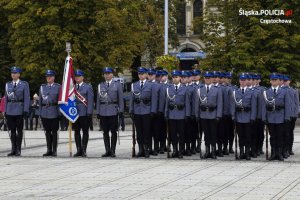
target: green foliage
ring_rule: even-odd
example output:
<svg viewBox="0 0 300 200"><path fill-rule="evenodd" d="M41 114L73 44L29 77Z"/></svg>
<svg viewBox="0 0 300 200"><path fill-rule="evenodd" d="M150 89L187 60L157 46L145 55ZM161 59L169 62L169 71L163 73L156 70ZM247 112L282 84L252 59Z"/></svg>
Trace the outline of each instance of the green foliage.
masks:
<svg viewBox="0 0 300 200"><path fill-rule="evenodd" d="M126 68L130 68L135 58L147 51L150 57L150 61L154 63L155 57L162 54L163 46L163 11L161 6L154 0L118 0L104 0L100 1L94 0L74 0L70 1L58 0L41 0L37 1L17 0L0 0L0 16L1 35L0 39L1 47L0 68L7 71L7 66L14 64L23 68L24 73L21 75L31 82L31 90L36 91L40 83L44 82L43 75L45 70L49 68L56 70L58 82L60 82L63 71L64 60L66 56L65 47L65 42L68 41L72 43L72 51L71 55L74 61L74 67L82 69L86 72L88 80L96 85L102 77L101 70L104 66L112 66L117 68L117 71L121 71ZM6 73L6 80L10 80Z"/></svg>
<svg viewBox="0 0 300 200"><path fill-rule="evenodd" d="M300 48L299 50L300 42L300 24L299 14L300 8L300 2L295 0L285 1L273 1L269 0L265 1L257 0L250 1L244 0L226 0L222 1L212 0L208 0L203 18L195 19L194 25L198 28L205 28L201 38L204 42L206 46L205 52L209 55L203 62L204 67L208 69L225 70L235 69L237 73L244 71L252 71L261 73L266 78L270 72L275 71L292 75L293 78L298 81L300 80ZM259 10L263 9L268 10L274 9L293 10L293 17L279 16L239 16L239 8L246 10ZM293 24L265 24L260 22L261 18L267 19L275 18L292 19ZM215 8L215 12L210 11Z"/></svg>

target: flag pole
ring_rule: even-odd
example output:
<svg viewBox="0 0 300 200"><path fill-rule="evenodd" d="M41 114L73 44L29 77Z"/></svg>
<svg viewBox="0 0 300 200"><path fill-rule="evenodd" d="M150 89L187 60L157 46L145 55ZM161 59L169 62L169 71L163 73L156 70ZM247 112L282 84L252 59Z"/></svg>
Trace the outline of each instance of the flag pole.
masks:
<svg viewBox="0 0 300 200"><path fill-rule="evenodd" d="M68 125L69 131L69 145L68 143L69 147L69 156L72 157L72 123L69 119L69 127ZM71 48L71 44L70 42L66 42L66 51L68 55L69 56L70 56Z"/></svg>
<svg viewBox="0 0 300 200"><path fill-rule="evenodd" d="M73 122L69 121L69 156L72 157L72 123Z"/></svg>
<svg viewBox="0 0 300 200"><path fill-rule="evenodd" d="M169 19L168 14L169 16L168 11L169 7L168 5L169 1L167 0L165 0L164 13L164 55L168 55L168 28L169 24L168 19Z"/></svg>

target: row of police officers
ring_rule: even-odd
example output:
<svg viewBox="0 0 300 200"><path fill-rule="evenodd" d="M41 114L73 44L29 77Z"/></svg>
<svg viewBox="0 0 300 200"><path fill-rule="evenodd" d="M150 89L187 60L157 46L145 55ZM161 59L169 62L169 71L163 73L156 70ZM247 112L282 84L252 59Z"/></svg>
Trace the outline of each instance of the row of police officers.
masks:
<svg viewBox="0 0 300 200"><path fill-rule="evenodd" d="M291 80L288 76L275 73L270 74L270 88L260 87L261 75L253 73L240 73L239 78L239 87L231 84L232 74L228 72L207 71L201 74L200 70L184 71L175 70L171 72L172 81L168 80L168 72L164 70L159 70L138 67L138 81L131 84L129 112L136 128L138 148L137 157L148 157L152 155L163 154L172 149L172 157L182 158L193 154L200 153L201 158L215 158L234 153L233 146L235 135L239 148L239 159L249 160L263 154L264 133L266 128L270 135L271 155L269 160L282 160L294 154L292 149L293 143L295 122L298 114L299 96L297 90L289 86ZM97 116L102 127L105 150L103 157L115 157L117 139L118 123L119 118L123 116L124 111L123 90L120 83L113 81L114 68L106 67L103 71L105 80L98 85L96 103ZM21 69L17 67L11 67L11 74L12 80L5 85L6 105L6 117L12 145L12 149L8 156L20 156L23 133L23 119L28 113L30 99L28 83L20 80ZM39 110L45 132L47 151L43 156L57 156L59 117L58 99L61 86L55 82L55 71L46 69L46 83L40 86L39 96L40 105ZM94 93L91 85L84 82L84 71L75 69L75 86L78 97L76 101L79 117L74 126L77 151L75 157L86 157L89 134L88 121L92 114L94 103ZM201 142L204 134L205 151L203 156L201 150ZM199 80L203 77L203 83Z"/></svg>

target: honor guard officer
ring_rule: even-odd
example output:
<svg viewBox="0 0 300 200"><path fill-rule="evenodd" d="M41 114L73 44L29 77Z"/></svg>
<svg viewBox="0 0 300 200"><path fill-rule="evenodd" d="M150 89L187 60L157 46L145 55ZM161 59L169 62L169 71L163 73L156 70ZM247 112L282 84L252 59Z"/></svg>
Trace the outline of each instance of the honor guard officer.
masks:
<svg viewBox="0 0 300 200"><path fill-rule="evenodd" d="M98 85L97 106L96 104L97 110L97 118L100 119L100 124L102 128L103 132L103 138L106 152L101 157L116 157L115 152L117 140L118 122L118 115L123 118L124 106L123 95L123 91L121 83L116 81L115 83L113 80L113 74L114 70L110 67L105 67L103 70L105 81ZM111 144L110 142L109 131L111 131Z"/></svg>
<svg viewBox="0 0 300 200"><path fill-rule="evenodd" d="M298 115L299 99L299 93L297 89L290 87L290 84L291 80L289 76L288 75L284 75L284 78L283 78L285 86L289 88L292 92L292 107L291 114L292 112L290 124L288 132L289 132L289 141L287 145L288 154L290 155L294 155L294 153L292 149L294 140L294 133L295 123L297 119Z"/></svg>
<svg viewBox="0 0 300 200"><path fill-rule="evenodd" d="M11 153L8 154L8 156L21 156L21 147L23 136L23 124L24 122L23 117L27 117L29 111L30 101L29 86L27 82L20 80L20 74L22 70L18 67L11 67L11 75L12 81L6 83L5 88L5 98L6 102L5 106L5 115L7 120L7 124L8 128L11 132L11 136L10 136L12 147Z"/></svg>
<svg viewBox="0 0 300 200"><path fill-rule="evenodd" d="M60 84L54 82L55 80L55 71L51 70L46 70L45 74L47 83L46 84L42 84L40 88L39 94L40 108L39 106L40 115L45 132L47 147L47 152L42 156L57 156L57 142L58 137L57 137L59 126L59 115L58 104L59 92L61 87Z"/></svg>
<svg viewBox="0 0 300 200"><path fill-rule="evenodd" d="M191 144L191 153L194 154L196 153L194 152L200 153L200 146L202 138L202 134L203 132L202 130L201 123L198 123L195 118L196 123L195 121L194 124L194 133L192 137ZM195 87L194 94L193 99L194 99L198 88L202 86L203 85L200 81L201 77L201 71L197 69L194 69L193 72L194 76L193 77L194 85L193 83L194 89ZM196 116L195 115L195 105L193 105L192 110L192 115ZM197 145L196 143L197 141ZM194 102L195 104L195 101Z"/></svg>
<svg viewBox="0 0 300 200"><path fill-rule="evenodd" d="M138 73L139 81L132 83L131 87L131 91L132 95L130 101L129 112L135 124L137 133L137 140L139 148L139 153L138 151L137 157L143 157L149 158L149 146L151 138L151 118L157 110L157 94L154 88L152 83L146 80L147 76L147 69L143 67L138 67Z"/></svg>
<svg viewBox="0 0 300 200"><path fill-rule="evenodd" d="M250 160L250 152L252 131L253 129L252 127L256 119L257 113L257 102L256 95L253 90L247 87L247 83L249 78L246 73L242 73L239 77L240 88L233 91L231 103L231 114L232 118L236 123L236 127L239 138L240 157L238 158L243 159Z"/></svg>
<svg viewBox="0 0 300 200"><path fill-rule="evenodd" d="M188 88L181 83L180 82L181 77L183 72L176 70L172 71L172 79L173 83L169 85L166 89L166 97L165 116L168 121L169 125L169 131L173 149L172 157L183 158L183 153L185 141L185 131L186 121L190 116L190 109L191 111L190 103L190 99L189 95ZM178 142L179 144L179 152L178 149Z"/></svg>
<svg viewBox="0 0 300 200"><path fill-rule="evenodd" d="M162 70L161 72L162 78L161 76L161 81L160 83L161 85L159 93L159 103L158 108L159 116L159 120L161 124L160 126L159 139L160 146L159 151L160 154L164 154L164 151L166 151L166 144L167 134L166 130L167 126L164 115L165 110L166 96L166 88L167 88L169 84L168 79L168 73L166 70Z"/></svg>
<svg viewBox="0 0 300 200"><path fill-rule="evenodd" d="M159 149L159 136L160 124L158 114L158 110L156 110L151 117L151 139L149 140L149 144L150 154L156 156L157 156ZM148 81L152 83L153 85L153 89L156 94L157 97L159 97L159 93L160 87L161 85L157 82L156 81L157 74L155 69L151 68L150 67L147 71L148 75ZM152 148L152 139L154 142L154 148ZM157 98L157 106L158 104L159 98ZM160 76L159 72L158 75L159 76ZM157 107L158 109L158 106Z"/></svg>
<svg viewBox="0 0 300 200"><path fill-rule="evenodd" d="M214 76L212 72L204 72L204 80L205 84L197 90L197 94L195 97L195 112L197 120L201 120L201 124L204 132L205 140L206 151L203 158L207 158L210 157L216 160L216 149L218 122L222 116L223 105L222 92L218 87L214 85L212 81L212 77ZM210 154L210 146L212 150Z"/></svg>
<svg viewBox="0 0 300 200"><path fill-rule="evenodd" d="M263 94L264 100L264 104L262 108L262 120L266 122L269 130L270 136L271 152L271 156L269 160L273 160L277 159L283 161L284 159L282 154L283 150L283 142L286 125L289 121L291 116L291 100L288 95L287 90L280 87L280 75L276 73L272 73L270 76L271 87L266 90Z"/></svg>
<svg viewBox="0 0 300 200"><path fill-rule="evenodd" d="M79 117L74 124L75 136L74 134L77 151L77 153L73 155L75 156L73 157L83 156L81 157L86 157L86 151L88 143L89 137L89 120L92 116L94 102L94 98L93 89L91 85L84 82L84 72L80 70L76 70L75 72L76 92L77 94L76 103L78 111ZM80 131L81 129L83 133L82 136L82 140L81 137Z"/></svg>

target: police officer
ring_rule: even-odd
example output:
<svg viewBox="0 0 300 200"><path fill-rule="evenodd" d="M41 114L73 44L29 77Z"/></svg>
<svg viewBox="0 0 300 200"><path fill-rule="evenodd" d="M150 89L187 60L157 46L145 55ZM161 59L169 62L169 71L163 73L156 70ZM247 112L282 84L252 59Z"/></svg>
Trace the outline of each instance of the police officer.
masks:
<svg viewBox="0 0 300 200"><path fill-rule="evenodd" d="M75 157L80 157L78 156L87 157L86 152L89 136L89 120L92 116L94 100L94 96L92 87L91 85L84 82L84 72L81 70L75 70L75 79L76 85L75 85L77 96L76 101L79 117L74 124L75 136L74 134L76 144L77 152L74 156ZM82 129L83 134L81 139L80 129L81 130Z"/></svg>
<svg viewBox="0 0 300 200"><path fill-rule="evenodd" d="M253 90L247 87L248 81L250 77L246 73L242 73L239 77L240 88L233 91L231 105L231 114L232 118L236 123L236 128L239 138L239 142L240 154L239 158L249 160L251 159L250 154L251 140L251 136L253 128L252 127L255 122L257 114L257 102L256 95Z"/></svg>
<svg viewBox="0 0 300 200"><path fill-rule="evenodd" d="M264 100L264 104L262 108L262 117L263 121L266 121L269 130L270 136L271 152L271 156L269 160L273 160L277 159L280 161L284 160L282 152L283 152L283 142L285 131L286 125L289 121L291 116L290 109L291 111L291 99L290 99L286 89L280 87L280 75L277 73L272 73L270 76L271 87L266 90L263 94Z"/></svg>
<svg viewBox="0 0 300 200"><path fill-rule="evenodd" d="M156 110L151 117L151 138L148 145L150 150L150 154L152 155L157 156L159 149L159 135L160 123L158 115L158 110ZM160 71L152 68L149 68L147 72L148 74L148 81L152 83L153 85L153 89L156 94L157 98L157 106L159 103L159 94L160 86L161 86L157 80L159 80L160 75ZM152 148L152 139L154 142L154 148Z"/></svg>
<svg viewBox="0 0 300 200"><path fill-rule="evenodd" d="M193 123L193 133L191 141L191 153L194 154L197 152L198 153L200 153L200 148L202 137L203 129L202 131L201 123L199 122L195 119ZM193 79L194 85L193 83L194 90L193 99L192 112L191 115L195 116L195 109L194 110L193 108L195 108L195 97L197 90L197 89L203 85L200 81L201 77L201 71L197 69L194 69L193 72Z"/></svg>
<svg viewBox="0 0 300 200"><path fill-rule="evenodd" d="M166 121L164 115L165 111L166 97L166 88L167 88L169 84L168 79L168 71L164 70L161 70L161 80L160 82L161 86L159 92L159 99L158 104L159 102L158 108L160 125L159 139L160 146L159 151L160 154L165 154L163 153L167 150L166 147L166 142L167 134L166 130L167 126Z"/></svg>
<svg viewBox="0 0 300 200"><path fill-rule="evenodd" d="M151 138L151 119L154 114L157 110L157 96L158 94L154 88L153 83L147 80L147 69L143 67L138 67L138 73L139 81L132 83L131 88L131 97L129 107L129 112L135 124L136 128L137 136L137 140L139 148L139 153L138 151L137 157L144 157L148 158L150 151L149 146Z"/></svg>
<svg viewBox="0 0 300 200"><path fill-rule="evenodd" d="M182 72L175 69L172 73L172 81L173 83L169 85L166 89L166 99L165 116L168 121L169 125L169 131L173 149L172 157L183 158L183 154L185 142L185 130L186 122L190 117L190 110L191 110L189 93L188 91L188 87L184 86L184 84L180 83ZM179 144L179 152L178 149L178 142Z"/></svg>
<svg viewBox="0 0 300 200"><path fill-rule="evenodd" d="M40 86L39 97L40 105L39 109L40 115L45 132L47 147L47 152L42 156L57 156L57 141L58 137L57 137L59 126L59 117L58 104L59 92L61 87L60 84L54 82L56 73L52 70L46 70L45 74L47 83Z"/></svg>
<svg viewBox="0 0 300 200"><path fill-rule="evenodd" d="M5 88L5 98L6 102L5 106L5 117L6 115L8 129L11 131L11 135L10 140L11 138L12 149L8 156L21 156L21 146L23 135L23 124L24 122L23 117L27 117L28 115L30 103L30 97L29 86L27 82L20 80L20 74L22 70L18 67L15 66L11 68L11 75L12 81L6 83Z"/></svg>
<svg viewBox="0 0 300 200"><path fill-rule="evenodd" d="M292 94L292 104L291 109L292 107L291 114L291 119L289 128L288 132L289 136L289 140L286 149L287 147L287 153L290 155L294 155L294 153L292 149L294 140L294 133L295 123L297 119L298 115L299 99L299 93L297 89L290 87L291 78L287 75L284 75L284 85L290 89Z"/></svg>
<svg viewBox="0 0 300 200"><path fill-rule="evenodd" d="M103 70L105 81L99 84L98 86L97 103L96 107L97 111L97 117L100 121L101 127L103 131L103 138L106 152L101 157L116 157L115 152L117 140L118 122L118 115L122 118L124 110L123 91L122 87L121 82L113 81L113 76L114 70L110 67L105 67ZM111 144L110 142L109 131L111 131Z"/></svg>
<svg viewBox="0 0 300 200"><path fill-rule="evenodd" d="M214 85L212 77L215 75L211 72L205 72L203 76L204 76L204 80L205 84L198 89L195 98L195 112L197 120L201 120L201 124L204 132L206 149L203 158L207 158L212 157L210 158L216 159L216 145L217 139L218 123L221 117L222 117L223 105L222 93L218 86ZM210 154L210 152L210 146L212 150Z"/></svg>

